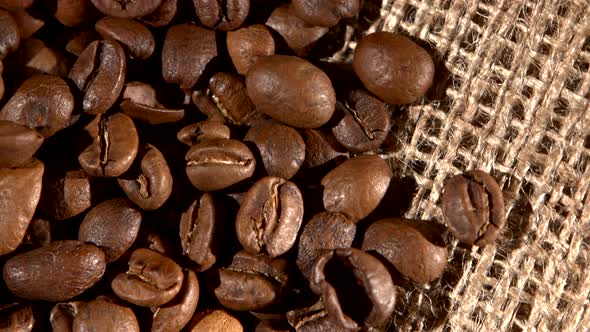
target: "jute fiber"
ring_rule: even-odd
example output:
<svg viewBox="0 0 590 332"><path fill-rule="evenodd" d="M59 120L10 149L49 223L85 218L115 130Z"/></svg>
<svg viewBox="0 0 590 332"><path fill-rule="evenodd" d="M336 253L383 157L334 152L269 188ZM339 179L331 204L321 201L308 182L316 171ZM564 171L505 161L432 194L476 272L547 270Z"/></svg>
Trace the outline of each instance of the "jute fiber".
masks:
<svg viewBox="0 0 590 332"><path fill-rule="evenodd" d="M399 307L388 329L397 331L590 331L590 270L589 266L590 242L590 2L581 0L526 1L496 0L477 1L413 0L393 0L376 6L382 10L367 32L378 30L395 31L422 41L437 59L438 73L433 93L422 101L394 111L394 148L382 151L398 175L416 182L415 196L403 216L442 223L440 196L445 179L466 170L481 169L489 172L503 188L508 222L496 244L482 248L461 246L450 237L449 265L441 280L425 286L402 287ZM343 56L349 60L352 53L349 49ZM369 20L361 15L359 25ZM350 46L354 48L356 40L353 36Z"/></svg>

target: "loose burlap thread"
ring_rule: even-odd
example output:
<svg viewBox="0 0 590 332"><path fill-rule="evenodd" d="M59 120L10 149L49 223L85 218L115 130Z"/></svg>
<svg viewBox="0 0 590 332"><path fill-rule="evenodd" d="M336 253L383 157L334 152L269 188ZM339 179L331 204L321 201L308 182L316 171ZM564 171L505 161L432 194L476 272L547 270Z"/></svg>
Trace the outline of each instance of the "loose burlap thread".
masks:
<svg viewBox="0 0 590 332"><path fill-rule="evenodd" d="M405 287L400 291L400 303L388 330L413 331L590 331L590 275L589 271L590 213L590 3L583 0L526 1L497 0L467 1L433 0L384 0L379 17L364 33L380 30L402 33L423 42L437 60L437 76L432 96L396 111L393 133L398 147L384 152L397 175L413 178L418 189L404 217L442 222L440 198L445 179L466 170L481 169L490 173L502 187L506 204L507 225L496 243L483 248L461 246L455 241L450 242L448 267L441 279L428 285ZM349 49L339 56L350 59L356 41L353 36ZM370 19L360 16L361 25Z"/></svg>

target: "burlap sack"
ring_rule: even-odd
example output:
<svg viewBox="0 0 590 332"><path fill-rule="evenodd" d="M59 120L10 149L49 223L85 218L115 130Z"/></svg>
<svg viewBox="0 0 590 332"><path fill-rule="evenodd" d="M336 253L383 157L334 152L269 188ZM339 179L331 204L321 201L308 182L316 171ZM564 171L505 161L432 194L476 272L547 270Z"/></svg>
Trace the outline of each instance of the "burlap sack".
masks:
<svg viewBox="0 0 590 332"><path fill-rule="evenodd" d="M400 32L423 41L439 61L436 89L422 102L396 111L394 132L396 143L391 151L384 151L399 176L416 180L417 190L404 216L441 222L440 195L445 179L464 170L481 169L490 172L504 190L508 222L496 244L481 248L463 248L451 240L449 265L442 279L421 288L405 287L390 331L590 331L590 270L588 265L590 250L590 5L587 0L516 1L510 0L455 1L444 0L395 0L382 4L368 4L381 8L380 17L367 31L383 30ZM374 19L361 16L359 25L370 24ZM349 50L339 54L347 59L353 54ZM354 35L350 47L354 48Z"/></svg>

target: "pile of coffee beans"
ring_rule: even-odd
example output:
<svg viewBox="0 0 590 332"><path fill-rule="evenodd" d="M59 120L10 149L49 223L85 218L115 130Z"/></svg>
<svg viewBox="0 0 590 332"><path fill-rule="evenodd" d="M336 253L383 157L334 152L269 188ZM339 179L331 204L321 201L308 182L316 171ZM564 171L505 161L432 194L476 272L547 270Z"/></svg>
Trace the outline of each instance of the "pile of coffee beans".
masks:
<svg viewBox="0 0 590 332"><path fill-rule="evenodd" d="M387 32L371 33L358 40L352 63L336 63L318 57L328 35L365 18L361 0L294 0L289 2L257 0L0 0L0 155L0 331L28 331L349 331L385 329L395 310L401 279L421 285L440 278L448 261L447 242L429 222L399 218L392 209L392 167L380 154L382 146L394 135L392 116L395 106L416 102L432 87L436 67L428 52L408 37ZM465 245L490 245L498 236L505 221L502 191L491 176L481 171L471 171L447 179L440 203L449 232Z"/></svg>

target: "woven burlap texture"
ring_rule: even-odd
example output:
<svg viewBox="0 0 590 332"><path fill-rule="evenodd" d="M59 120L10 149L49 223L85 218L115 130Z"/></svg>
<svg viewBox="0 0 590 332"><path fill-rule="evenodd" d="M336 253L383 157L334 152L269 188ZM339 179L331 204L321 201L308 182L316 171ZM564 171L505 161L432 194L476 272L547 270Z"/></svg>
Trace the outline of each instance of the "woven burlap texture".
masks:
<svg viewBox="0 0 590 332"><path fill-rule="evenodd" d="M395 0L381 4L381 17L369 31L382 30L400 32L423 42L438 61L436 89L441 93L397 111L395 131L398 147L386 153L397 173L416 179L417 190L405 217L442 222L440 198L445 179L466 170L481 169L491 173L503 189L506 205L507 224L496 244L481 248L466 248L451 240L449 266L441 279L423 287L407 288L401 292L399 309L390 325L390 330L413 331L590 331L590 275L589 270L590 222L590 7L589 1L513 1L509 0L463 1L435 1Z"/></svg>

